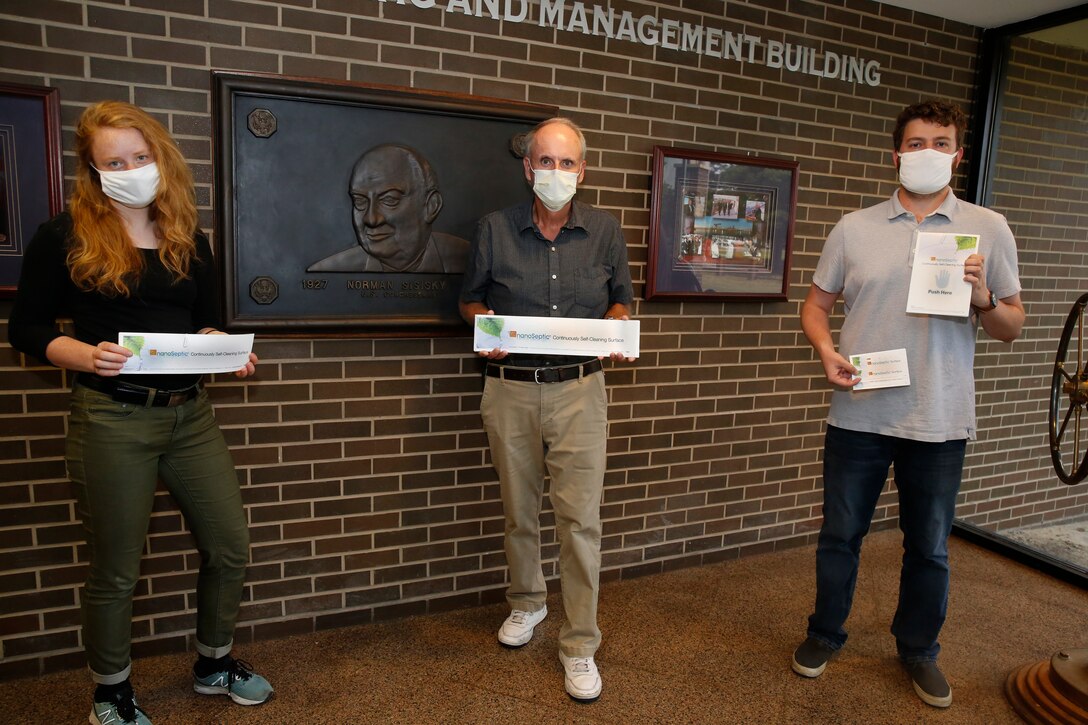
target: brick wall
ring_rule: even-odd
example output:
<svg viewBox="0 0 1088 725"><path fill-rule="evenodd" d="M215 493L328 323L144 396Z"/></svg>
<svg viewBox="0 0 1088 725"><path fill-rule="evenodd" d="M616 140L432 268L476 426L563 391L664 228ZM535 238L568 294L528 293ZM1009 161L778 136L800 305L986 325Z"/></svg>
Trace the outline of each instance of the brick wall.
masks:
<svg viewBox="0 0 1088 725"><path fill-rule="evenodd" d="M862 0L795 0L647 2L611 0L615 10L655 14L880 61L882 79L873 87L545 28L370 0L63 2L59 0L7 0L0 8L0 80L59 87L67 148L74 121L86 103L108 97L132 101L158 114L178 138L195 171L204 228L213 227L210 69L247 70L417 87L558 105L585 126L591 150L583 199L607 208L623 222L638 297L644 286L652 145L663 144L798 160L801 172L788 303L636 303L644 335L639 363L608 370L611 429L604 507L604 580L633 576L813 543L819 520L819 450L829 394L796 319L824 238L842 213L879 201L895 189L888 153L891 120L902 105L936 93L970 105L978 42L976 28ZM260 374L253 380L216 379L210 388L239 469L252 528L253 556L238 641L498 601L505 581L501 505L478 414L480 379L467 337L429 339L260 339ZM85 554L62 462L66 378L0 346L0 646L0 676L81 665L77 604ZM1065 510L1069 492L1055 485L1046 466L1044 376L1057 334L1057 311L1043 319L1029 306L1030 329L1014 347L987 342L979 358L981 442L971 445L964 511L998 520L1038 496ZM194 624L192 594L197 558L176 507L162 494L155 509L136 605L136 654L172 651L186 647ZM1050 267L1038 258L1025 297L1038 305ZM875 526L894 526L895 495L884 494ZM555 574L554 531L546 529L546 574Z"/></svg>

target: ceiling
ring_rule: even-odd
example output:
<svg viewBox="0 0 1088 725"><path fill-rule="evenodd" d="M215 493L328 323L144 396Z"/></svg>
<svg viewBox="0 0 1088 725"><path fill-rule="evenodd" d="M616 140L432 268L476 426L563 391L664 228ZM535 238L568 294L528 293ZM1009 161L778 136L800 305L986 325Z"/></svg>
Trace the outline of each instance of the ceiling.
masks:
<svg viewBox="0 0 1088 725"><path fill-rule="evenodd" d="M984 28L993 28L1025 20L1052 12L1085 4L1083 0L876 0L879 2L918 11Z"/></svg>

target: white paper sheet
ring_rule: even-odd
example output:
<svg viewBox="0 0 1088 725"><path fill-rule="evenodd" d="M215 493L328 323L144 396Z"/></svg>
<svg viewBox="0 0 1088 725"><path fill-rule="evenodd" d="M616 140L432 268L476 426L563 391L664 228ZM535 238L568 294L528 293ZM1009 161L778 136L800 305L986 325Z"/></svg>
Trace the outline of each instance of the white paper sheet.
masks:
<svg viewBox="0 0 1088 725"><path fill-rule="evenodd" d="M910 382L907 357L905 349L898 349L850 355L849 359L851 363L858 371L859 382L850 389L854 391L903 386L909 386Z"/></svg>
<svg viewBox="0 0 1088 725"><path fill-rule="evenodd" d="M626 357L635 358L639 356L640 325L638 320L618 320L492 315L476 315L474 329L474 351L484 351L499 348L510 352L546 355L586 355L607 356L614 352L622 353Z"/></svg>
<svg viewBox="0 0 1088 725"><path fill-rule="evenodd" d="M121 332L118 336L118 344L134 352L120 371L124 374L199 374L233 372L245 366L249 359L253 343L254 334L230 335L219 335Z"/></svg>
<svg viewBox="0 0 1088 725"><path fill-rule="evenodd" d="M915 235L915 250L906 311L912 313L966 317L970 311L971 284L963 280L964 261L979 249L979 235L921 232Z"/></svg>

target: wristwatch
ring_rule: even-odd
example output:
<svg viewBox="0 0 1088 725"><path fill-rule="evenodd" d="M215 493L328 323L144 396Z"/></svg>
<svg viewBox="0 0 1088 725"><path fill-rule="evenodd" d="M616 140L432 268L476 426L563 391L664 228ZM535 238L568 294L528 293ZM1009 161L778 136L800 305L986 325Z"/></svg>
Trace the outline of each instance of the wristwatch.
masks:
<svg viewBox="0 0 1088 725"><path fill-rule="evenodd" d="M982 307L977 307L979 313L985 313L993 310L998 307L998 300L995 293L990 289L988 302L989 306L984 308Z"/></svg>

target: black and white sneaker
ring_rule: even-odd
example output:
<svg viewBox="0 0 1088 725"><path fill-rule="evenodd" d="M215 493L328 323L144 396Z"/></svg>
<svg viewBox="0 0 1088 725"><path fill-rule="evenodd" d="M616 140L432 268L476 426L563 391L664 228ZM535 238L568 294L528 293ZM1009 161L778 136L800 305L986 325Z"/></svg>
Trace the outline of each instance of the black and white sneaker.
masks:
<svg viewBox="0 0 1088 725"><path fill-rule="evenodd" d="M819 676L825 669L828 662L834 654L834 650L822 642L812 637L808 637L794 652L791 665L794 672L805 677L814 678Z"/></svg>
<svg viewBox="0 0 1088 725"><path fill-rule="evenodd" d="M940 708L948 708L952 703L952 694L950 686L934 660L914 663L906 664L905 667L910 675L915 693L928 705Z"/></svg>
<svg viewBox="0 0 1088 725"><path fill-rule="evenodd" d="M88 718L90 725L121 725L127 723L138 725L151 725L151 721L137 703L132 689L125 689L114 696L112 700L105 702L94 701Z"/></svg>

